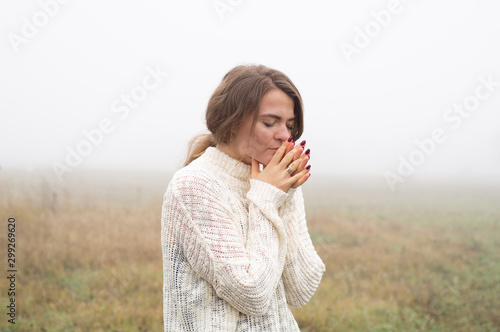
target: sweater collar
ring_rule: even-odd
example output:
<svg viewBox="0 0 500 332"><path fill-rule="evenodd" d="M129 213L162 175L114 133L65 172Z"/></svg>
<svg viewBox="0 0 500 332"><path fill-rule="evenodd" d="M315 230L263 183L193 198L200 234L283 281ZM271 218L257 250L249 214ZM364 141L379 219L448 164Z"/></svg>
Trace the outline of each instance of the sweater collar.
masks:
<svg viewBox="0 0 500 332"><path fill-rule="evenodd" d="M231 157L225 153L214 147L208 147L203 156L216 166L221 168L226 171L229 175L242 180L248 180L251 176L251 166L244 163Z"/></svg>

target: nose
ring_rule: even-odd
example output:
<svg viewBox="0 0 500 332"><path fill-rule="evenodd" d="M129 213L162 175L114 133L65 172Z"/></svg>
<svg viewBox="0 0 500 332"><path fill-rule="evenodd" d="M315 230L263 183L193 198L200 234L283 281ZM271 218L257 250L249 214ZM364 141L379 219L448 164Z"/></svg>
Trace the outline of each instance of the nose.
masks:
<svg viewBox="0 0 500 332"><path fill-rule="evenodd" d="M281 143L288 139L289 138L291 134L291 130L289 130L285 123L280 125L279 125L275 134L275 139L280 141Z"/></svg>

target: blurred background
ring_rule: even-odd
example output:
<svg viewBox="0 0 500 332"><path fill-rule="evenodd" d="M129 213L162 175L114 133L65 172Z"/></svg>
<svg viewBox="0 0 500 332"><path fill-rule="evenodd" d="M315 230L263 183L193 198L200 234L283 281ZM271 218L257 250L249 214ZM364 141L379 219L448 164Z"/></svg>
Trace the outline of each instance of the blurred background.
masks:
<svg viewBox="0 0 500 332"><path fill-rule="evenodd" d="M185 154L187 140L205 129L204 113L209 97L227 71L239 64L256 63L279 69L291 77L304 97L306 128L303 136L314 153L314 172L319 174L368 175L379 177L385 182L385 171L398 174L399 156L407 159L417 147L414 141L429 138L435 128L442 128L447 138L415 171L411 178L441 177L492 181L500 179L500 113L499 22L495 19L498 5L489 1L365 1L334 3L326 1L225 1L173 2L153 1L61 2L44 0L1 4L2 39L1 86L2 91L0 132L2 148L0 164L3 168L20 168L28 171L53 167L54 162L64 164L69 149L77 150L78 144L87 137L81 131L97 129L102 119L110 119L112 128L75 169L177 170ZM492 92L483 87L480 93L488 96L466 115L453 113L444 119L445 113L474 93L481 77L496 82ZM150 89L142 88L148 69L159 74L156 80L146 81ZM451 120L452 115L463 120Z"/></svg>
<svg viewBox="0 0 500 332"><path fill-rule="evenodd" d="M189 139L205 130L204 113L209 97L227 71L239 64L261 64L281 70L291 78L304 98L305 130L303 136L312 152L312 177L304 188L312 238L328 267L323 288L306 308L294 311L302 330L470 330L499 331L499 302L491 293L499 285L500 160L500 22L497 16L500 4L487 0L431 1L246 1L242 0L168 1L100 1L26 0L0 3L0 55L0 203L2 219L17 217L20 257L20 330L161 330L161 257L159 226L162 198L172 174L181 167ZM2 257L6 257L6 231L1 230ZM5 290L2 280L2 301L8 301ZM68 311L67 307L78 308L78 314ZM3 318L0 326L11 327ZM130 302L137 300L142 309Z"/></svg>

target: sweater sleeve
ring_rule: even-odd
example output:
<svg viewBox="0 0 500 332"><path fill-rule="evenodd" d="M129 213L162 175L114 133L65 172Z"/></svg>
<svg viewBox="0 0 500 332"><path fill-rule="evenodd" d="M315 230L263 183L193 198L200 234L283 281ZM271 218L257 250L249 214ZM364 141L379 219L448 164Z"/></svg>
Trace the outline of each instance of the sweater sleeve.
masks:
<svg viewBox="0 0 500 332"><path fill-rule="evenodd" d="M246 196L249 200L248 231L245 239L236 213L231 207L232 202L227 187L204 173L188 174L176 179L173 189L173 197L175 208L179 210L180 217L175 220L179 229L179 242L189 263L196 273L211 284L219 296L240 312L251 315L260 315L267 312L282 274L286 251L286 233L282 222L278 214L278 209L284 202L286 194L269 184L251 179L251 187Z"/></svg>
<svg viewBox="0 0 500 332"><path fill-rule="evenodd" d="M295 307L300 307L306 304L310 299L316 290L320 282L322 276L325 270L325 266L315 249L308 231L306 223L303 194L300 186L298 189L289 189L289 196L279 211L284 223L288 240L286 259L283 274L283 279L288 303Z"/></svg>

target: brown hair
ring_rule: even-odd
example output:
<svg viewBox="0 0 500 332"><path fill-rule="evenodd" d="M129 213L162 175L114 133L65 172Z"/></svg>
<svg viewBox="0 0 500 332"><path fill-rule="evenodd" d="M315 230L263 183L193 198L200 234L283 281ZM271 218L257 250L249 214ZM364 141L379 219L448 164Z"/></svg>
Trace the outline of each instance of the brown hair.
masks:
<svg viewBox="0 0 500 332"><path fill-rule="evenodd" d="M229 71L214 92L209 100L206 112L206 126L211 133L198 135L191 140L189 144L187 157L184 163L184 167L203 154L209 146L215 146L220 143L226 144L230 142L233 129L238 128L249 115L254 114L254 125L257 117L261 101L266 93L273 89L279 89L293 99L295 121L292 131L292 136L295 141L303 134L303 107L301 95L291 80L280 71L260 65L240 65Z"/></svg>

